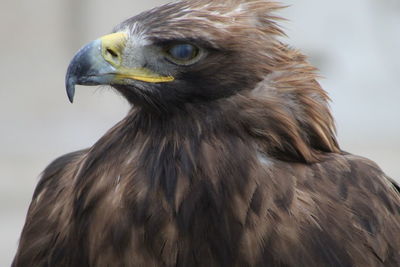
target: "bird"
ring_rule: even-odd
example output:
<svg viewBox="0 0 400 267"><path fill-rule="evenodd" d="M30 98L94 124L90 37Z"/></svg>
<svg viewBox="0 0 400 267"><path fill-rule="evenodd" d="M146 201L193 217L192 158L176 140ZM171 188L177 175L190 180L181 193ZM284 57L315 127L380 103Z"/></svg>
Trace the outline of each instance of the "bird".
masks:
<svg viewBox="0 0 400 267"><path fill-rule="evenodd" d="M120 23L110 33L91 42L78 51L71 61L66 74L66 89L70 102L74 99L76 85L103 85L123 96L132 105L127 115L89 148L67 154L53 161L43 172L34 192L12 266L145 266L191 266L354 267L400 266L400 187L371 160L342 150L337 141L334 120L329 107L330 99L319 83L317 70L300 51L284 43L285 34L280 25L282 18L276 14L284 5L268 0L184 0L170 3L145 11Z"/></svg>

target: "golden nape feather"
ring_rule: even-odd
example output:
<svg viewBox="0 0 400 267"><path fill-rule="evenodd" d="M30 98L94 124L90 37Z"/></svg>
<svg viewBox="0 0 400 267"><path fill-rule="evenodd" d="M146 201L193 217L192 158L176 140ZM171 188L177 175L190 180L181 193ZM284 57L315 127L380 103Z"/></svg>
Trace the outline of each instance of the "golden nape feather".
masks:
<svg viewBox="0 0 400 267"><path fill-rule="evenodd" d="M359 267L400 267L400 189L372 161L342 151L336 141L334 122L328 106L328 96L316 80L316 71L301 53L282 43L278 37L284 35L277 23L280 19L275 13L282 6L272 1L202 1L175 2L142 13L123 22L114 29L113 33L89 43L74 56L67 71L66 84L69 99L73 101L76 85L109 85L133 104L129 114L90 148L65 155L52 162L44 171L32 199L13 267L40 266L147 266L243 266L318 267L324 266Z"/></svg>

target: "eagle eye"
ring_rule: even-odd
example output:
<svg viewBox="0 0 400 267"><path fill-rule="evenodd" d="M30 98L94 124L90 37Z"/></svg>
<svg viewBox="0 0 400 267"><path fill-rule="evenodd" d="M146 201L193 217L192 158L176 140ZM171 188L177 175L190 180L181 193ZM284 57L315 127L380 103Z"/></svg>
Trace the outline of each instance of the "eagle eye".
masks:
<svg viewBox="0 0 400 267"><path fill-rule="evenodd" d="M189 65L195 62L198 57L200 53L200 52L199 48L193 45L184 43L182 44L176 44L169 47L168 48L166 52L167 56L168 59L174 63L180 65Z"/></svg>

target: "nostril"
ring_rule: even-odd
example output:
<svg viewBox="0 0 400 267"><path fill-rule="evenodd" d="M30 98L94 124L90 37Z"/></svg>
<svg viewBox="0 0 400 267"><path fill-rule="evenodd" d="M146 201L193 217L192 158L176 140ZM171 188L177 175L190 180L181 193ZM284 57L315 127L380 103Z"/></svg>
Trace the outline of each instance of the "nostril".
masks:
<svg viewBox="0 0 400 267"><path fill-rule="evenodd" d="M113 50L109 48L108 49L107 47L106 52L112 56L114 58L118 58L118 54Z"/></svg>
<svg viewBox="0 0 400 267"><path fill-rule="evenodd" d="M118 48L119 47L108 46L110 45L104 45L102 48L102 55L105 60L109 63L114 66L119 66L121 63L121 54Z"/></svg>

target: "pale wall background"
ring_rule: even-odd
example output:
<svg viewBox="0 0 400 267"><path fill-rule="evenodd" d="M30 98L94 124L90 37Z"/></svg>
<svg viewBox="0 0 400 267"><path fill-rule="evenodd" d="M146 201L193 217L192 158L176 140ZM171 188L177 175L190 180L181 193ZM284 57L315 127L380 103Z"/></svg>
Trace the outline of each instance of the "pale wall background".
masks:
<svg viewBox="0 0 400 267"><path fill-rule="evenodd" d="M17 241L24 221L25 214L39 174L52 159L65 153L90 146L108 129L126 114L128 107L125 101L110 90L88 88L77 88L76 101L72 106L67 100L63 83L67 65L78 48L89 41L109 32L115 24L141 11L168 1L144 0L33 0L1 0L0 7L0 204L0 266L9 266L17 245ZM280 13L290 20L284 26L290 38L287 42L301 49L311 57L311 61L318 67L325 78L320 81L333 99L332 109L337 121L340 143L345 150L366 156L376 161L391 177L400 178L400 80L400 0L339 0L335 1L305 0L301 1L285 0L292 7Z"/></svg>

